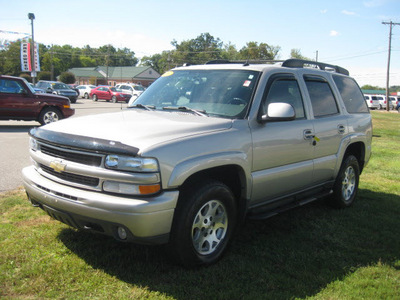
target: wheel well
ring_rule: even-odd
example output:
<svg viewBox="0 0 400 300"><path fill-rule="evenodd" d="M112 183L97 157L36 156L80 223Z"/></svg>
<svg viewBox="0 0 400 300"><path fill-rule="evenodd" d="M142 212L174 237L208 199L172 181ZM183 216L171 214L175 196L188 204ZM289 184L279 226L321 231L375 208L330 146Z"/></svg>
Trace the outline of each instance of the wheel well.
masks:
<svg viewBox="0 0 400 300"><path fill-rule="evenodd" d="M365 147L364 143L360 142L350 144L346 150L345 157L350 154L356 157L359 163L360 170L360 174L361 174L364 167L365 161Z"/></svg>
<svg viewBox="0 0 400 300"><path fill-rule="evenodd" d="M198 184L202 181L207 179L211 179L219 181L225 184L231 190L234 195L237 204L239 215L239 220L243 218L245 214L246 208L246 177L243 169L236 165L228 165L226 166L217 167L204 170L192 175L185 181L181 187L181 189L186 189Z"/></svg>

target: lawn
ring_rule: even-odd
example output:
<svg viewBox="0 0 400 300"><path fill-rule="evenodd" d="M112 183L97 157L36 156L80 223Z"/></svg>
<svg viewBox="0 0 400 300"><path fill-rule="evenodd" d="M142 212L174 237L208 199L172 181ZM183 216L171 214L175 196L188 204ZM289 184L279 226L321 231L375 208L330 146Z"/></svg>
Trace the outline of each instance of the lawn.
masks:
<svg viewBox="0 0 400 300"><path fill-rule="evenodd" d="M171 264L164 254L164 248L120 243L108 237L77 231L49 218L43 211L30 206L22 189L0 196L0 297L6 299L44 299L48 298L65 299L400 299L400 113L372 112L374 125L373 156L369 164L361 176L360 188L357 200L351 208L340 210L331 209L323 201L311 204L264 221L249 221L239 230L228 251L221 261L209 267L189 270Z"/></svg>

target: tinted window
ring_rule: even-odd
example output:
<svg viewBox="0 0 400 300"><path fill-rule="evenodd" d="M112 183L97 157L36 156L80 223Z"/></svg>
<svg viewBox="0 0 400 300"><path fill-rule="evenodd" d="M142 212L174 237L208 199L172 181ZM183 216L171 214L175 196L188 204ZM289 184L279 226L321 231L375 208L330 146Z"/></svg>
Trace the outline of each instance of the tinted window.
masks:
<svg viewBox="0 0 400 300"><path fill-rule="evenodd" d="M346 108L349 113L364 113L368 112L368 109L362 93L356 82L352 79L348 77L338 76L332 76L338 88Z"/></svg>
<svg viewBox="0 0 400 300"><path fill-rule="evenodd" d="M273 79L269 86L266 99L264 103L264 109L263 114L267 114L267 108L268 104L273 103L287 103L292 105L295 110L296 115L296 119L301 119L305 118L303 103L301 95L297 81L294 78L283 75Z"/></svg>
<svg viewBox="0 0 400 300"><path fill-rule="evenodd" d="M336 114L339 112L335 98L331 89L328 83L324 79L315 77L311 77L307 76L305 79L306 84L309 94L315 118L316 117L321 117Z"/></svg>
<svg viewBox="0 0 400 300"><path fill-rule="evenodd" d="M0 93L23 93L25 90L23 86L22 86L20 82L12 80L8 80L0 79Z"/></svg>

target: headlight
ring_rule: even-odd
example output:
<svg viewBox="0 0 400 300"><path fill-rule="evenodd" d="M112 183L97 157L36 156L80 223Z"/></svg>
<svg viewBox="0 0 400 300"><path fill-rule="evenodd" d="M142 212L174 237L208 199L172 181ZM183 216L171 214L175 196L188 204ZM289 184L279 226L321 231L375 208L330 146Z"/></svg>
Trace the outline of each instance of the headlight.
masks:
<svg viewBox="0 0 400 300"><path fill-rule="evenodd" d="M29 145L31 150L36 151L38 150L38 145L36 139L35 139L31 137L29 141Z"/></svg>
<svg viewBox="0 0 400 300"><path fill-rule="evenodd" d="M152 158L147 158L133 157L117 155L108 155L105 160L105 164L106 168L121 170L125 171L140 172L158 172L159 170L157 160Z"/></svg>

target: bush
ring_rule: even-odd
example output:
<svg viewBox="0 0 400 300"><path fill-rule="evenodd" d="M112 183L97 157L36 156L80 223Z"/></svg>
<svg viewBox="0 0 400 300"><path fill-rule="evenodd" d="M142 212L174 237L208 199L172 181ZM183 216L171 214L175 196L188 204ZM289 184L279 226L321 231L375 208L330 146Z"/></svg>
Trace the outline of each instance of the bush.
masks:
<svg viewBox="0 0 400 300"><path fill-rule="evenodd" d="M39 72L37 77L38 81L41 80L47 80L47 81L51 80L51 72L47 71L41 71L43 72Z"/></svg>
<svg viewBox="0 0 400 300"><path fill-rule="evenodd" d="M59 79L62 82L67 84L71 84L75 83L76 79L74 74L70 72L64 72L60 74Z"/></svg>
<svg viewBox="0 0 400 300"><path fill-rule="evenodd" d="M18 76L25 79L29 82L32 82L32 78L29 74L23 73L22 73Z"/></svg>

